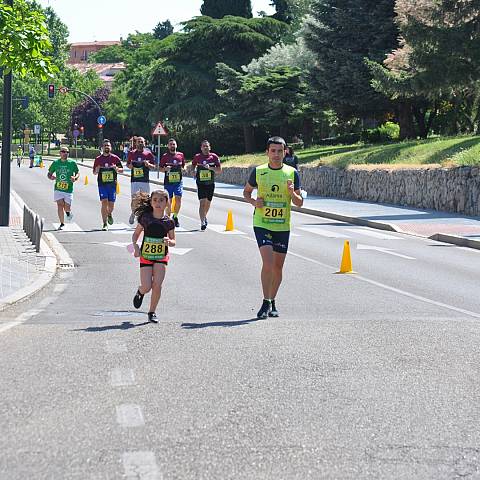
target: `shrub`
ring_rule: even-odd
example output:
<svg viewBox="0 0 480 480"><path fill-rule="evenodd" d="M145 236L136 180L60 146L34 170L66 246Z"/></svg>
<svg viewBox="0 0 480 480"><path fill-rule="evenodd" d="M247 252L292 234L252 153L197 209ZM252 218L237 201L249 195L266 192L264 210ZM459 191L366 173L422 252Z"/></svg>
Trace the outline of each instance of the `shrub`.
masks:
<svg viewBox="0 0 480 480"><path fill-rule="evenodd" d="M391 122L387 122L374 129L369 129L362 132L362 140L367 143L380 143L394 141L399 139L400 129L399 125L395 123Z"/></svg>

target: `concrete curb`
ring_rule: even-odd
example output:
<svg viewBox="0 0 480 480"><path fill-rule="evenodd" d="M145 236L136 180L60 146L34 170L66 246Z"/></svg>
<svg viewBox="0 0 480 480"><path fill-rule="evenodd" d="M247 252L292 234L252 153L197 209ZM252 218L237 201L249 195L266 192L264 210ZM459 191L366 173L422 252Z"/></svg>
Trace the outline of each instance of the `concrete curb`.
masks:
<svg viewBox="0 0 480 480"><path fill-rule="evenodd" d="M433 240L476 249L480 249L480 240L468 239L464 237L440 233L441 232L428 236L418 235L403 230L398 226L393 224L377 222L364 219L360 217L354 217L341 214L300 207L292 206L292 210L297 212L331 219L349 223L356 225L363 226L386 231L390 231L412 236L418 236L424 238L429 238ZM245 202L247 201L242 197L214 192L215 197ZM184 186L184 190L196 192L196 188ZM163 182L156 180L150 180L150 182L159 185L163 185ZM88 168L92 168L92 166L81 164L80 165ZM130 177L130 174L122 173L125 177Z"/></svg>
<svg viewBox="0 0 480 480"><path fill-rule="evenodd" d="M40 252L45 258L45 265L43 270L31 283L0 300L0 311L2 311L16 303L27 299L42 289L52 280L56 273L57 269L57 257L44 238L46 234L43 234L40 244ZM22 210L24 203L20 196L14 191L12 191L12 195Z"/></svg>

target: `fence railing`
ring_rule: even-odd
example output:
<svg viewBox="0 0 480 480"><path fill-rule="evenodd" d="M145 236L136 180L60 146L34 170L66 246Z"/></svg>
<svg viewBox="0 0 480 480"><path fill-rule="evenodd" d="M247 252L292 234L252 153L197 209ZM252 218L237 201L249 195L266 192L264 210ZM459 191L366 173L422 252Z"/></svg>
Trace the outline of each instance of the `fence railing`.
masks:
<svg viewBox="0 0 480 480"><path fill-rule="evenodd" d="M28 207L24 204L23 221L23 229L30 240L35 247L37 254L40 250L40 243L43 231L44 219L40 217L36 214Z"/></svg>

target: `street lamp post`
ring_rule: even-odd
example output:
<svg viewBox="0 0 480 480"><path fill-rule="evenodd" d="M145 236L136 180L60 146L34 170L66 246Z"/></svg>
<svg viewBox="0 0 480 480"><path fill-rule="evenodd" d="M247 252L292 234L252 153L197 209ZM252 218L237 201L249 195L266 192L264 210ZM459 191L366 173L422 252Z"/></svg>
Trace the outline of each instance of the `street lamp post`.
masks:
<svg viewBox="0 0 480 480"><path fill-rule="evenodd" d="M4 82L3 105L3 121L2 144L1 174L0 189L0 226L9 226L10 198L10 194L11 140L12 116L12 74L11 72L3 76ZM6 4L13 7L13 0L6 0Z"/></svg>

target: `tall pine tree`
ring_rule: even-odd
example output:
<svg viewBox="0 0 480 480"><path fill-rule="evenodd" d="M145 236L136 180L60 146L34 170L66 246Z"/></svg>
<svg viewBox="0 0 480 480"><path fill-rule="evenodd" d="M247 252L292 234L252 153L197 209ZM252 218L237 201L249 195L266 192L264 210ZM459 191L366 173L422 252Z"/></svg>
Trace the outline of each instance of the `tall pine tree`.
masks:
<svg viewBox="0 0 480 480"><path fill-rule="evenodd" d="M387 100L370 86L371 74L365 62L366 58L381 62L387 54L398 46L398 31L394 21L394 0L313 0L312 5L311 17L306 23L305 38L308 46L316 55L317 65L313 72L312 81L318 94L319 103L324 107L332 108L342 116L354 116L369 117L381 114L387 107Z"/></svg>
<svg viewBox="0 0 480 480"><path fill-rule="evenodd" d="M251 0L205 0L200 10L202 15L209 16L213 18L222 18L228 15L237 16L247 18L252 18L252 11Z"/></svg>

